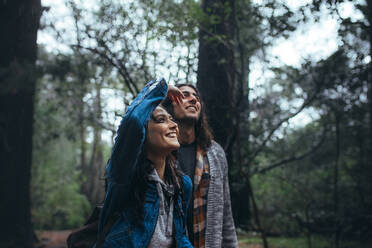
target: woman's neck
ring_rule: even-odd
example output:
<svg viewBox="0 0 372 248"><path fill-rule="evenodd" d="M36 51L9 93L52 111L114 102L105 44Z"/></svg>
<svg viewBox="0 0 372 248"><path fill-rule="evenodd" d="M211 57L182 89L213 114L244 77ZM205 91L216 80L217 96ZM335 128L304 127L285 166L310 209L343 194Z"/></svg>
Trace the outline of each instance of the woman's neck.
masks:
<svg viewBox="0 0 372 248"><path fill-rule="evenodd" d="M152 162L153 166L157 172L158 175L161 180L164 181L164 176L166 160L166 156L160 156L159 154L148 152L147 155L147 159L148 159Z"/></svg>

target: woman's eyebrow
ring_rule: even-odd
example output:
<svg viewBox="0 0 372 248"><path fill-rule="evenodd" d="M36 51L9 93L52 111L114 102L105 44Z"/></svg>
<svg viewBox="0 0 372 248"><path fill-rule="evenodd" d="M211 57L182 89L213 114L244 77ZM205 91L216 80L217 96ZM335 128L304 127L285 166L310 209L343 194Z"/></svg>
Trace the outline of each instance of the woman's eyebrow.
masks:
<svg viewBox="0 0 372 248"><path fill-rule="evenodd" d="M152 116L155 118L162 117L166 117L166 115L164 114L157 114Z"/></svg>

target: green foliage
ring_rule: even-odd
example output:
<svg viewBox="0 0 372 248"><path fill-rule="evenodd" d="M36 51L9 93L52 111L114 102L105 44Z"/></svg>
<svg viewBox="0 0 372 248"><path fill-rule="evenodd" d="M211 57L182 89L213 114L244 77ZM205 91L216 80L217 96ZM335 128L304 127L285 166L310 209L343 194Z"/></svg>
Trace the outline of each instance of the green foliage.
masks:
<svg viewBox="0 0 372 248"><path fill-rule="evenodd" d="M81 173L78 160L79 152L77 140L78 140L78 130L76 124L76 120L71 115L71 111L73 103L70 99L71 94L59 94L62 92L71 92L72 89L67 87L65 82L58 79L64 79L65 75L62 71L69 72L69 66L64 62L61 63L65 65L57 74L51 73L55 76L53 85L49 80L51 74L46 74L39 81L37 87L37 95L35 104L32 177L31 186L32 218L36 229L56 229L75 228L83 224L86 216L90 209L90 205L86 198L81 192L81 185L79 179ZM39 64L47 63L51 69L52 64L57 66L50 55L41 50L40 60ZM66 60L57 60L57 65L61 61L68 61Z"/></svg>
<svg viewBox="0 0 372 248"><path fill-rule="evenodd" d="M68 139L60 126L67 123L56 112L45 115L42 110L43 106L36 107L36 118L34 140L34 154L33 159L31 193L32 191L32 215L34 224L36 229L54 229L75 228L81 225L90 209L90 205L86 198L80 193L79 174L77 166L77 150L76 143L72 140ZM48 117L43 119L40 115Z"/></svg>
<svg viewBox="0 0 372 248"><path fill-rule="evenodd" d="M82 225L88 212L90 211L90 205L85 196L80 193L80 187L76 165L76 145L69 141L64 137L62 137L49 142L35 151L33 166L32 191L32 215L34 224L36 229L68 229L75 228Z"/></svg>
<svg viewBox="0 0 372 248"><path fill-rule="evenodd" d="M371 215L370 207L372 203L371 181L365 178L371 178L371 113L371 100L370 62L366 62L366 57L371 56L369 48L371 43L366 24L370 19L370 15L363 10L368 6L355 3L355 8L364 14L364 19L342 18L338 11L343 1L323 1L319 0L299 9L305 15L303 19L312 18L311 13L318 11L320 16L325 14L320 5L324 4L340 21L339 33L341 42L339 50L324 60L316 61L305 61L301 68L282 67L272 69L276 74L274 79L262 87L263 94L250 103L249 123L243 124L242 128L249 127L248 139L252 142L243 146L243 161L252 166L244 168L246 172L251 173L257 201L261 212L264 226L268 232L293 234L320 233L329 236L347 238L351 237L364 239L370 235ZM297 110L291 106L298 106L306 102L310 113L315 113L319 117L308 126L292 129L287 121L275 132L254 160L249 157L269 131L275 129L275 124ZM310 150L322 135L325 129L325 140L318 149ZM262 168L269 168L265 174L254 174ZM281 28L281 18L278 19L279 29L288 32L289 28ZM300 160L294 159L301 154L309 154ZM265 7L273 8L271 4ZM247 138L243 131L243 138Z"/></svg>
<svg viewBox="0 0 372 248"><path fill-rule="evenodd" d="M342 237L368 237L371 214L367 206L372 203L369 191L371 183L365 179L370 172L366 167L364 153L366 148L362 145L365 141L362 137L367 131L354 121L343 119L340 128L341 139L339 145L341 152L338 156L337 149L338 140L333 127L335 121L334 117L329 115L322 118L319 123L327 123L325 139L320 148L313 151L310 156L304 158L299 161L294 160L283 166L279 166L263 174L256 174L252 177L252 181L260 211L263 217L263 225L268 233L285 233L293 235L310 232L330 236L335 230L336 223L343 223L339 226ZM287 133L284 139L275 141L259 155L256 161L263 167L282 159L297 154L305 153L322 135L324 127L312 123L303 128L298 128ZM348 113L349 118L355 114ZM350 111L361 111L357 108ZM345 112L342 118L346 118Z"/></svg>

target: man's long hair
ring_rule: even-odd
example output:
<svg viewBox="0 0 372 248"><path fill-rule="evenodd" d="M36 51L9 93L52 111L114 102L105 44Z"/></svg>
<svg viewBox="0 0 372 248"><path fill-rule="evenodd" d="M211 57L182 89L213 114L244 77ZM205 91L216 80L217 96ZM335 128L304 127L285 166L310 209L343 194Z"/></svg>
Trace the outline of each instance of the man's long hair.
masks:
<svg viewBox="0 0 372 248"><path fill-rule="evenodd" d="M190 88L194 89L198 96L199 96L201 107L200 115L198 120L195 124L195 130L196 142L205 153L212 143L213 137L211 129L209 126L207 118L205 111L205 106L199 91L194 85L185 83L186 84L180 84L174 85L178 88L185 86L192 87ZM172 114L174 116L173 104L164 104L168 112ZM170 101L171 100L166 101L169 103Z"/></svg>

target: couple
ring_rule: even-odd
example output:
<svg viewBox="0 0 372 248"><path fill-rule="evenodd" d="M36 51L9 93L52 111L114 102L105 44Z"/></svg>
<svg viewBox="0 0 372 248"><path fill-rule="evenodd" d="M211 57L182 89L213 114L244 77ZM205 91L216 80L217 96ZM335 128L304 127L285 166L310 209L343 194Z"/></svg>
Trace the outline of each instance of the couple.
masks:
<svg viewBox="0 0 372 248"><path fill-rule="evenodd" d="M194 86L185 84L177 87L169 85L163 80L149 82L128 108L119 127L110 159L106 169L108 184L103 208L100 216L98 234L101 241L96 247L106 248L127 247L204 247L208 248L221 247L238 247L231 210L229 189L227 175L227 164L224 151L212 138L198 91ZM118 216L107 234L105 228L114 215Z"/></svg>

